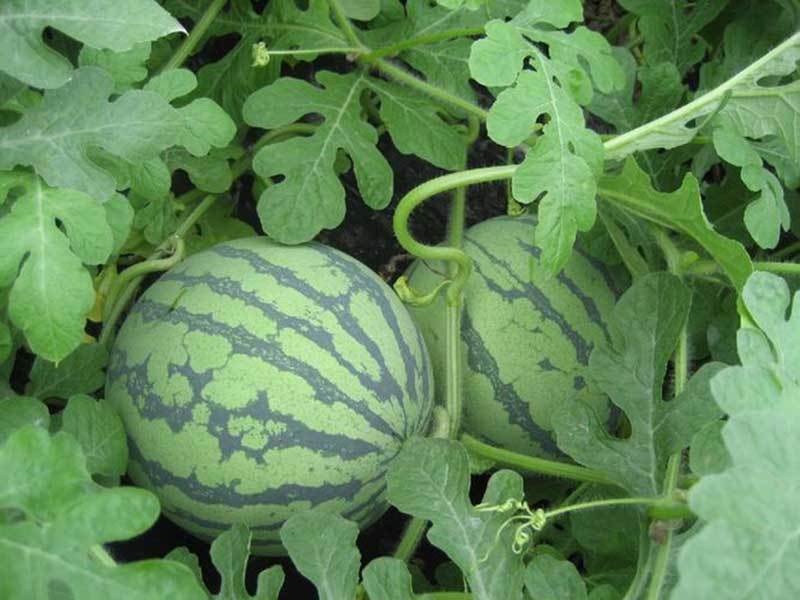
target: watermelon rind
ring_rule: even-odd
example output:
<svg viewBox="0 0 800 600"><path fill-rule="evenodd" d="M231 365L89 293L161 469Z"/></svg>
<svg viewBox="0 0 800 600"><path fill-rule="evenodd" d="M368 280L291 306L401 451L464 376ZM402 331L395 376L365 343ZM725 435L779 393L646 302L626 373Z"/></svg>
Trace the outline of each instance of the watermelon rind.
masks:
<svg viewBox="0 0 800 600"><path fill-rule="evenodd" d="M168 518L202 539L212 539L235 523L246 523L253 531L253 549L257 554L282 555L278 529L294 513L317 507L331 510L366 526L385 512L385 470L406 439L426 431L433 397L432 371L422 335L393 291L368 268L340 251L315 242L292 248L254 237L220 244L192 256L161 276L138 300L120 330L111 354L105 395L124 420L131 450L129 474L134 483L155 491Z"/></svg>
<svg viewBox="0 0 800 600"><path fill-rule="evenodd" d="M462 331L464 430L487 443L528 455L547 458L563 458L553 434L552 415L571 402L582 402L594 410L602 423L609 419L608 399L592 382L588 372L589 355L597 344L608 339L606 322L619 292L616 278L598 261L577 247L559 275L549 274L539 263L540 250L533 243L535 215L520 217L503 216L487 220L468 229L464 237L464 250L473 259L473 270L464 292ZM409 308L426 340L435 373L442 374L445 368L445 305L441 295L432 305ZM421 292L431 290L444 279L447 270L441 263L417 261L408 271L410 287ZM437 397L443 397L444 376L438 376Z"/></svg>

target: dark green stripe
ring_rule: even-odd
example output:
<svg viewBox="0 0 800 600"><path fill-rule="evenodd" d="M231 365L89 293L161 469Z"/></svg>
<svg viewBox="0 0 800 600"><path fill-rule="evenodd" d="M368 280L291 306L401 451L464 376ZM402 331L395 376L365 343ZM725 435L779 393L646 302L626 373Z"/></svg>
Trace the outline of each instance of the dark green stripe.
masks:
<svg viewBox="0 0 800 600"><path fill-rule="evenodd" d="M291 502L308 501L312 507L331 500L339 500L352 501L362 489L382 479L386 473L382 468L376 476L364 481L354 479L340 484L328 483L318 486L310 486L294 483L287 483L255 493L246 494L235 490L235 487L240 484L241 480L233 480L229 484L212 487L201 483L194 472L187 477L179 477L165 469L159 462L145 459L134 439L128 437L131 461L137 464L147 476L152 486L157 490L166 486L174 486L191 499L197 502L211 505L218 504L238 508L267 505L288 506Z"/></svg>
<svg viewBox="0 0 800 600"><path fill-rule="evenodd" d="M211 314L193 314L183 306L170 307L142 298L135 306L131 314L140 317L144 323L155 323L185 324L189 331L197 331L212 335L219 335L229 343L234 353L259 359L281 371L293 374L307 382L310 387L316 391L316 399L325 404L331 405L339 402L366 420L370 426L383 433L396 439L402 439L402 434L395 431L391 424L371 410L366 403L357 401L351 398L332 382L321 374L314 366L286 354L279 346L252 334L242 325L233 326L214 320Z"/></svg>
<svg viewBox="0 0 800 600"><path fill-rule="evenodd" d="M606 327L606 324L593 298L589 296L570 278L566 275L564 269L557 274L557 281L566 287L572 294L576 296L583 305L586 313L590 320L601 327L606 339L610 341L610 337ZM531 254L538 259L540 254L540 249L534 245L518 240L518 244L523 251Z"/></svg>
<svg viewBox="0 0 800 600"><path fill-rule="evenodd" d="M487 349L481 337L473 326L468 310L464 310L462 320L462 338L467 347L467 361L470 368L473 372L480 373L488 379L493 389L493 398L501 404L508 417L509 423L520 428L527 434L529 438L549 453L560 454L559 450L552 438L551 434L536 423L532 418L529 411L529 402L535 399L524 400L518 394L513 384L502 381L497 362Z"/></svg>
<svg viewBox="0 0 800 600"><path fill-rule="evenodd" d="M381 516L387 509L388 503L381 497L385 495L386 487L385 481L366 500L340 514L345 518L361 523L370 523ZM220 533L230 528L232 524L239 520L221 521L202 518L182 509L176 508L164 509L168 517L178 519L197 527L214 530ZM249 529L263 539L274 533L275 539L285 520L280 520L276 522L264 525L248 525Z"/></svg>
<svg viewBox="0 0 800 600"><path fill-rule="evenodd" d="M516 283L516 287L509 289L504 289L483 271L478 261L474 261L474 269L483 279L490 290L505 299L511 301L521 299L533 304L544 319L554 322L564 336L574 345L577 361L587 366L593 345L585 339L554 307L547 296L538 288L529 281L518 277L509 263L492 254L481 244L470 238L466 238L466 243L476 248L494 266L501 270Z"/></svg>
<svg viewBox="0 0 800 600"><path fill-rule="evenodd" d="M127 366L124 351L116 351L109 370L109 380L114 381L124 381L128 393L139 413L145 420L164 420L172 431L178 433L187 423L194 423L193 414L195 407L202 404L209 410L207 432L218 440L222 458L227 459L235 452L243 452L248 458L265 465L264 450L277 450L295 447L303 447L314 451L325 457L334 457L348 460L361 458L370 454L383 454L386 450L369 442L340 434L334 434L314 429L290 415L283 414L272 409L266 391L261 390L253 400L245 406L230 408L205 400L202 389L214 377L211 370L197 374L187 365L168 365L170 377L178 373L187 378L193 388L192 401L181 406L169 406L164 404L162 398L154 392L147 378L147 373L150 356L144 364ZM242 443L245 433L236 436L229 433L228 422L236 417L250 417L261 423L271 422L283 425L281 430L270 434L266 447L252 448Z"/></svg>
<svg viewBox="0 0 800 600"><path fill-rule="evenodd" d="M295 290L321 306L325 306L336 318L341 328L366 349L378 365L385 367L386 361L379 347L361 327L351 310L349 300L354 291L368 294L380 311L385 323L392 332L400 348L405 371L405 389L410 402L419 407L425 407L430 399L424 396L419 398L416 383L417 377L423 378L423 387L430 389L429 370L425 364L420 365L405 340L392 300L369 274L363 266L336 250L322 244L312 244L313 248L325 257L331 266L340 271L350 283L348 291L337 296L328 296L298 277L293 270L271 263L256 252L230 245L216 245L211 251L221 256L246 261L255 272L266 274L273 278L281 285ZM407 419L407 412L404 405L402 411L405 421L404 436L408 437L412 432Z"/></svg>
<svg viewBox="0 0 800 600"><path fill-rule="evenodd" d="M335 358L340 366L357 379L364 388L370 391L379 403L394 398L398 403L403 404L403 391L389 370L385 368L385 358L376 364L380 373L380 380L376 381L346 358L336 347L332 334L325 328L310 320L288 315L275 308L272 304L265 302L255 293L243 289L240 283L228 277L218 277L208 274L200 276L192 276L180 273L171 272L161 277L161 281L170 281L178 283L185 287L206 286L218 295L239 300L248 305L258 309L280 329L290 329L310 341ZM359 336L353 339L354 344L361 345L365 338L374 344L361 330ZM321 305L320 309L327 309L327 305Z"/></svg>

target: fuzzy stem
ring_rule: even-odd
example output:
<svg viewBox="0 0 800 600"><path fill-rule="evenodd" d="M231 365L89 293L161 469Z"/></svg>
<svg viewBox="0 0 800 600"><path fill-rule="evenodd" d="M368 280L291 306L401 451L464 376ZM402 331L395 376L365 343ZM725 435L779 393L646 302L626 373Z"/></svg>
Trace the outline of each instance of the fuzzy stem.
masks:
<svg viewBox="0 0 800 600"><path fill-rule="evenodd" d="M127 286L119 295L109 313L108 319L104 321L102 331L98 341L102 344L109 344L117 322L135 294L145 276L140 276L131 280ZM170 238L183 238L215 201L217 196L207 196L186 218L178 227L175 232ZM146 260L154 260L160 258L166 241Z"/></svg>
<svg viewBox="0 0 800 600"><path fill-rule="evenodd" d="M448 302L456 304L471 270L471 259L459 248L434 246L423 244L414 239L408 229L408 220L414 209L432 196L458 188L474 184L504 179L514 172L517 166L511 165L467 170L438 177L424 183L408 192L399 202L393 218L393 228L399 243L410 253L423 260L453 262L458 266L458 271L447 291Z"/></svg>
<svg viewBox="0 0 800 600"><path fill-rule="evenodd" d="M688 517L694 516L687 505L673 500L660 497L628 497L622 498L608 499L584 502L562 507L551 511L545 511L545 518L550 519L559 515L571 512L614 506L637 505L649 507L649 514L653 517L658 518L663 511L671 515L680 515Z"/></svg>
<svg viewBox="0 0 800 600"><path fill-rule="evenodd" d="M430 34L412 37L394 44L376 49L364 55L363 59L370 60L395 55L403 51L417 46L435 43L456 38L480 35L484 33L484 27L476 27L472 28L461 28L446 30Z"/></svg>
<svg viewBox="0 0 800 600"><path fill-rule="evenodd" d="M715 107L719 107L731 94L736 95L734 91L737 85L759 71L762 66L775 58L797 43L800 38L800 33L796 33L729 79L720 85L690 102L656 119L620 135L604 143L606 158L619 159L637 150L644 149L639 147L639 141L655 132L673 129L694 117L703 116L713 112Z"/></svg>
<svg viewBox="0 0 800 600"><path fill-rule="evenodd" d="M169 255L162 258L151 258L131 266L119 274L110 288L106 297L106 310L103 315L103 321L107 320L117 300L125 287L135 279L140 279L150 273L166 271L184 258L185 250L183 240L177 236L167 241L173 244L167 251Z"/></svg>
<svg viewBox="0 0 800 600"><path fill-rule="evenodd" d="M355 54L363 52L363 48L359 47L328 47L330 48L306 49L288 49L284 50L280 49L274 50L270 49L266 50L269 56L279 56L283 55L294 56L333 54Z"/></svg>
<svg viewBox="0 0 800 600"><path fill-rule="evenodd" d="M770 272L781 275L800 276L800 263L786 262L756 261L753 265L754 270Z"/></svg>
<svg viewBox="0 0 800 600"><path fill-rule="evenodd" d="M461 315L463 308L463 298L461 294L454 302L448 302L445 310L446 326L446 357L445 405L449 418L449 434L451 438L457 438L460 429L462 417L462 393L463 389L462 372L461 341ZM452 248L461 249L464 232L466 204L466 188L461 187L454 190L448 225L448 243ZM458 275L458 266L450 262L448 266L449 277L453 278Z"/></svg>
<svg viewBox="0 0 800 600"><path fill-rule="evenodd" d="M588 482L609 485L616 484L600 472L577 465L533 457L498 448L480 441L468 434L462 433L460 437L461 443L471 452L501 465L534 474L540 475L560 477L577 481Z"/></svg>
<svg viewBox="0 0 800 600"><path fill-rule="evenodd" d="M413 517L407 523L399 543L393 554L394 558L400 559L407 563L414 555L419 544L422 540L428 525L428 521L424 519Z"/></svg>
<svg viewBox="0 0 800 600"><path fill-rule="evenodd" d="M485 122L489 112L471 102L426 82L413 75L404 69L384 59L371 59L361 58L362 62L375 68L391 79L404 84L438 101L460 109L469 115L473 115Z"/></svg>
<svg viewBox="0 0 800 600"><path fill-rule="evenodd" d="M668 530L663 541L651 556L653 563L652 573L648 586L646 600L659 600L661 595L668 568L673 539L673 530ZM684 390L689 376L688 335L687 324L684 323L678 339L678 343L673 355L674 387L674 397L679 396ZM672 273L679 277L683 275L680 265L680 252L667 235L660 231L656 238L663 252L669 268ZM677 487L680 471L682 456L680 451L671 455L668 460L663 483L663 494L668 497L672 495Z"/></svg>
<svg viewBox="0 0 800 600"><path fill-rule="evenodd" d="M227 0L211 0L205 11L196 23L189 34L175 51L168 61L161 67L160 72L164 72L168 70L180 67L191 54L199 43L212 23L226 3Z"/></svg>
<svg viewBox="0 0 800 600"><path fill-rule="evenodd" d="M329 4L334 15L334 18L345 37L355 46L363 51L367 49L358 37L350 21L346 15L342 6L339 0L329 0Z"/></svg>

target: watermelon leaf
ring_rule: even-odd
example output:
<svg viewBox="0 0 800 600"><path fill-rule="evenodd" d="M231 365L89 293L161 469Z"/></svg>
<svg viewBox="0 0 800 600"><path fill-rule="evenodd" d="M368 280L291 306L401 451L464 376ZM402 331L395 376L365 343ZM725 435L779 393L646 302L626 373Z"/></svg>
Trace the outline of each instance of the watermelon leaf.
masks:
<svg viewBox="0 0 800 600"><path fill-rule="evenodd" d="M111 2L100 0L86 0L79 2L68 0L10 0L0 4L0 70L32 86L40 88L55 88L67 83L72 73L72 66L68 59L45 44L42 33L46 27L54 28L83 43L89 48L123 51L130 50L136 43L151 41L175 32L185 32L181 24L153 0L122 0Z"/></svg>
<svg viewBox="0 0 800 600"><path fill-rule="evenodd" d="M182 146L197 156L206 155L212 146L225 147L236 133L234 123L215 103L207 99L199 99L178 109L170 105L169 101L192 90L196 84L195 76L187 71L173 69L148 83L147 90L130 90L110 102L114 82L106 72L96 67L83 67L75 71L64 87L46 92L40 105L26 111L20 120L0 130L0 169L10 169L18 165L32 166L49 185L69 188L85 192L100 202L109 198L116 190L116 180L108 170L92 159L89 149L100 148L105 153L130 164L140 164L157 158L160 152L175 145Z"/></svg>
<svg viewBox="0 0 800 600"><path fill-rule="evenodd" d="M358 72L342 75L323 70L315 76L321 87L315 87L303 80L285 77L251 95L244 105L244 119L251 125L268 129L284 126L306 115L316 113L322 115L325 120L311 137L297 137L263 147L254 158L253 167L257 174L265 178L281 175L285 180L268 187L261 195L257 208L266 234L284 243L299 243L311 239L323 228L330 229L340 225L345 213L345 191L336 174L334 167L338 149L345 151L352 161L359 190L366 204L375 209L386 207L392 195L392 171L387 161L376 147L378 136L374 127L361 119L360 95L363 91L366 73Z"/></svg>
<svg viewBox="0 0 800 600"><path fill-rule="evenodd" d="M370 562L364 569L362 574L364 587L366 590L370 600L414 600L415 596L412 587L412 577L405 562L399 559L391 557L380 557Z"/></svg>
<svg viewBox="0 0 800 600"><path fill-rule="evenodd" d="M151 43L139 43L129 50L121 52L117 52L106 49L100 50L85 46L81 50L78 58L79 66L96 66L105 70L114 79L114 94L120 94L134 88L148 77L147 62L151 53Z"/></svg>
<svg viewBox="0 0 800 600"><path fill-rule="evenodd" d="M618 0L623 8L638 16L638 27L644 39L644 57L648 64L669 63L675 65L683 77L687 70L703 58L708 44L697 34L725 8L730 0L708 0L699 3L688 0Z"/></svg>
<svg viewBox="0 0 800 600"><path fill-rule="evenodd" d="M122 421L119 416L109 404L103 401L98 401L86 395L80 394L70 398L65 409L61 414L62 422L61 430L71 434L80 444L87 462L87 468L91 474L103 476L104 482L113 481L118 482L120 477L125 473L128 461L128 450L126 437Z"/></svg>
<svg viewBox="0 0 800 600"><path fill-rule="evenodd" d="M546 116L547 121L536 144L531 148L513 178L513 195L518 202L528 204L540 199L535 239L542 250L541 261L549 271L558 272L569 257L578 231L588 231L594 223L596 215L595 192L603 164L603 146L599 136L587 128L581 106L590 103L593 86L606 93L624 86L624 72L613 56L610 44L599 34L579 26L569 34L558 30L582 19L582 7L578 0L560 3L533 2L521 13L509 21L493 20L486 25L486 37L473 43L469 61L472 77L486 86L508 86L498 96L489 113L487 127L489 137L502 145L513 147L526 141L540 125L536 123ZM528 60L533 69L523 69ZM547 54L540 48L547 45Z"/></svg>
<svg viewBox="0 0 800 600"><path fill-rule="evenodd" d="M281 528L280 537L294 564L301 574L312 582L317 588L320 600L338 600L355 597L359 574L361 555L355 544L358 533L358 525L334 513L321 509L316 509L303 513L298 513L289 518Z"/></svg>
<svg viewBox="0 0 800 600"><path fill-rule="evenodd" d="M741 289L752 270L752 264L745 248L738 242L717 233L706 217L703 209L698 180L690 173L686 173L680 188L670 193L659 192L654 189L649 177L639 166L632 156L625 161L622 171L618 174L606 174L601 181L598 192L600 196L613 202L636 216L680 232L694 239L715 259L737 289Z"/></svg>
<svg viewBox="0 0 800 600"><path fill-rule="evenodd" d="M31 425L47 429L50 422L49 412L45 404L34 398L19 396L0 399L0 445L2 445L13 432L27 425Z"/></svg>
<svg viewBox="0 0 800 600"><path fill-rule="evenodd" d="M775 275L757 272L750 277L744 289L743 300L757 328L748 325L739 330L738 348L742 365L725 368L711 383L714 399L729 417L722 430L722 437L729 456L727 467L721 472L704 477L689 493L689 505L705 522L703 529L685 544L678 558L679 580L673 598L680 599L706 596L775 598L800 594L800 584L794 575L800 567L797 538L800 522L796 508L796 498L800 485L800 375L797 368L797 355L800 350L800 296L795 294L791 315L787 316L791 296L787 284Z"/></svg>
<svg viewBox="0 0 800 600"><path fill-rule="evenodd" d="M23 332L32 350L42 358L55 362L64 358L83 341L85 319L95 302L95 292L90 275L84 266L102 264L109 258L114 246L113 233L106 221L106 214L100 202L79 191L51 188L43 185L37 176L21 171L0 172L0 202L14 196L9 211L0 221L0 287L10 287L8 314L11 322Z"/></svg>
<svg viewBox="0 0 800 600"><path fill-rule="evenodd" d="M387 474L388 496L390 502L403 512L433 522L427 536L432 544L444 551L463 572L475 598L479 600L498 598L522 600L522 557L513 552L509 528L500 536L499 531L506 518L497 512L477 512L469 500L470 473L467 452L459 443L447 440L415 438L409 441L391 465ZM483 500L483 504L492 505L523 497L521 476L510 471L500 471L492 476Z"/></svg>
<svg viewBox="0 0 800 600"><path fill-rule="evenodd" d="M258 577L257 592L254 597L249 594L245 586L245 576L250 547L251 535L249 529L244 524L236 524L215 539L211 547L211 560L223 579L219 594L212 597L218 600L248 600L252 597L256 600L277 600L284 578L283 568L277 565L262 571Z"/></svg>
<svg viewBox="0 0 800 600"><path fill-rule="evenodd" d="M690 381L682 394L667 403L661 398L668 361L677 345L679 335L688 317L691 296L689 291L676 276L665 273L651 273L640 278L619 300L609 321L613 343L597 346L590 358L590 372L596 383L626 415L632 431L627 439L611 437L589 408L577 402L567 406L553 417L559 447L582 464L605 472L634 496L659 496L667 457L687 446L696 432L719 417L719 412L711 403L709 381L720 369L720 365L712 363L703 366ZM628 323L637 323L636 328L626 327Z"/></svg>
<svg viewBox="0 0 800 600"><path fill-rule="evenodd" d="M343 46L347 43L336 28L331 24L332 31L324 27L327 10L321 19L312 18L320 14L318 0L311 1L309 11L301 11L293 1L279 0L270 2L263 13L257 13L250 0L233 0L221 11L210 25L197 51L202 52L204 47L232 34L240 36L235 45L219 59L205 64L197 71L198 85L189 98L210 98L218 103L234 120L239 127L243 126L242 107L247 96L279 77L282 61L280 56L272 57L267 65L254 66L252 53L254 45L263 42L270 48L274 47L277 37L298 31L318 31L322 46ZM164 4L172 14L197 23L202 17L205 8L204 4L188 2L184 0L169 0ZM309 44L298 42L299 47L308 48ZM336 40L330 41L329 36L334 36Z"/></svg>
<svg viewBox="0 0 800 600"><path fill-rule="evenodd" d="M561 560L546 554L536 556L528 563L525 573L525 587L532 598L559 600L587 600L586 586L574 564L566 560Z"/></svg>
<svg viewBox="0 0 800 600"><path fill-rule="evenodd" d="M104 543L131 538L147 530L159 516L159 502L149 491L136 488L104 488L92 482L79 444L70 434L62 432L52 436L42 428L29 425L15 431L0 447L0 511L10 511L19 516L0 522L0 598L48 598L54 595L96 600L122 595L130 599L172 598L180 600L200 600L206 597L189 569L175 562L160 560L148 560L117 565L98 546Z"/></svg>
<svg viewBox="0 0 800 600"><path fill-rule="evenodd" d="M67 399L76 394L91 394L103 386L105 382L105 375L104 370L108 361L108 351L105 346L98 344L82 344L63 360L57 364L38 357L35 361L30 373L30 380L25 390L27 394L43 399L56 398Z"/></svg>

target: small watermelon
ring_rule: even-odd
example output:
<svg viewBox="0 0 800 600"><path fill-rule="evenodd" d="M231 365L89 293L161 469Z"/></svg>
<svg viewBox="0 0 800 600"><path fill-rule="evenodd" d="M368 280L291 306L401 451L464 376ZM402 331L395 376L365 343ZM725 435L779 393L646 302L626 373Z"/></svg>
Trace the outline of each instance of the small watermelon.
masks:
<svg viewBox="0 0 800 600"><path fill-rule="evenodd" d="M432 409L433 384L431 367L424 342L408 312L389 287L364 265L336 250L317 243L289 248L256 237L220 244L194 255L166 273L146 291L127 317L113 346L105 394L125 422L131 451L129 474L136 484L155 491L167 517L197 536L208 540L240 521L253 528L253 551L266 555L283 555L278 529L295 512L322 505L366 526L386 510L384 473L406 438L424 432Z"/></svg>
<svg viewBox="0 0 800 600"><path fill-rule="evenodd" d="M473 261L474 269L465 290L462 323L464 430L482 440L513 451L546 458L561 457L552 433L551 415L567 402L583 401L596 410L601 419L608 418L608 398L593 386L587 374L589 357L594 345L608 337L605 323L615 303L615 284L602 266L576 249L561 273L553 277L539 267L539 249L531 244L535 216L519 217L498 217L481 223L465 231L464 249ZM427 342L435 373L443 373L445 358L445 335L444 302L441 296L432 305L410 309ZM429 291L443 280L444 266L417 262L409 269L409 283L415 290Z"/></svg>

